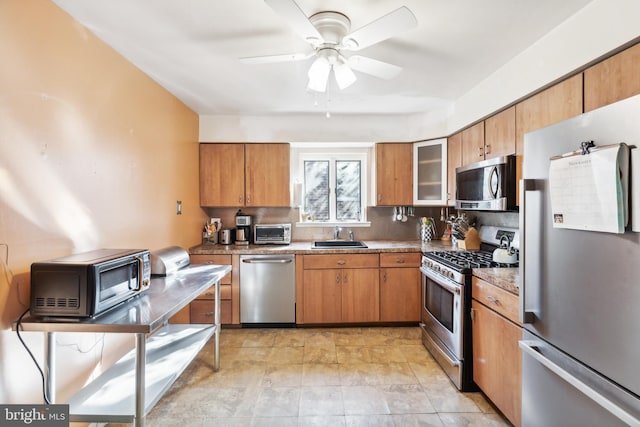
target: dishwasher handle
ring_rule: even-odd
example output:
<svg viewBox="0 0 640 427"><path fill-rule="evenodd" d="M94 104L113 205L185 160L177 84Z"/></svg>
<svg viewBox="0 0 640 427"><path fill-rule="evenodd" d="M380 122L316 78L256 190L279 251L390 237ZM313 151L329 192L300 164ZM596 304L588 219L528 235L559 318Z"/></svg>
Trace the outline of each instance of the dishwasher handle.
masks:
<svg viewBox="0 0 640 427"><path fill-rule="evenodd" d="M263 264L283 264L290 263L294 260L290 259L269 259L253 258L249 258L247 259L242 259L243 264L244 263Z"/></svg>

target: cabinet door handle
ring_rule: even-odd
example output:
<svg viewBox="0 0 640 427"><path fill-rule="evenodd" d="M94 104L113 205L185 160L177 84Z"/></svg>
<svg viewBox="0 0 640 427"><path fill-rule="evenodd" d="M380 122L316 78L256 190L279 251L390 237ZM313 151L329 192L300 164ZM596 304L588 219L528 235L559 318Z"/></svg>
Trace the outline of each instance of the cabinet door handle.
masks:
<svg viewBox="0 0 640 427"><path fill-rule="evenodd" d="M247 196L246 199L246 203L247 205L251 203L250 200L250 196Z"/></svg>
<svg viewBox="0 0 640 427"><path fill-rule="evenodd" d="M473 322L475 319L475 309L472 308L470 311L470 317Z"/></svg>
<svg viewBox="0 0 640 427"><path fill-rule="evenodd" d="M483 157L484 153L483 147L478 147L478 152L477 150L478 156L479 157Z"/></svg>
<svg viewBox="0 0 640 427"><path fill-rule="evenodd" d="M346 261L341 259L337 261L337 264L340 265L345 265L346 263Z"/></svg>
<svg viewBox="0 0 640 427"><path fill-rule="evenodd" d="M381 202L382 200L382 194L380 193L378 193L377 198L378 202Z"/></svg>
<svg viewBox="0 0 640 427"><path fill-rule="evenodd" d="M486 145L485 148L485 154L490 154L490 145Z"/></svg>
<svg viewBox="0 0 640 427"><path fill-rule="evenodd" d="M405 263L405 259L401 258L398 258L396 261L396 263L401 263L399 264Z"/></svg>
<svg viewBox="0 0 640 427"><path fill-rule="evenodd" d="M498 305L500 305L500 300L491 295L489 295L488 297L487 295L487 300L492 303Z"/></svg>
<svg viewBox="0 0 640 427"><path fill-rule="evenodd" d="M382 274L383 276L383 282L385 282L386 284L387 279L387 275L386 270L383 270Z"/></svg>
<svg viewBox="0 0 640 427"><path fill-rule="evenodd" d="M338 274L340 273L336 274L336 283L339 284L340 282L340 274Z"/></svg>
<svg viewBox="0 0 640 427"><path fill-rule="evenodd" d="M348 273L344 273L343 283L346 284L348 283Z"/></svg>
<svg viewBox="0 0 640 427"><path fill-rule="evenodd" d="M241 203L242 205L243 200L243 196L239 196L239 203Z"/></svg>

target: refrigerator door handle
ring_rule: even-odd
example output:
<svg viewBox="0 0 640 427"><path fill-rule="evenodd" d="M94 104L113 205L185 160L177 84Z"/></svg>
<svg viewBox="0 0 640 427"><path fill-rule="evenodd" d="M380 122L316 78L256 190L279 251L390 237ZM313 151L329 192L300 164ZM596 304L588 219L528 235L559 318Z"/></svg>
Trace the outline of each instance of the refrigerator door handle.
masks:
<svg viewBox="0 0 640 427"><path fill-rule="evenodd" d="M523 351L523 355L525 353L533 358L552 372L557 375L572 386L628 425L633 426L640 427L640 420L612 401L598 392L540 353L537 349L541 342L530 340L521 340L518 345Z"/></svg>
<svg viewBox="0 0 640 427"><path fill-rule="evenodd" d="M519 255L520 259L520 276L521 278L519 304L519 319L522 324L530 323L534 323L535 317L535 313L532 311L527 311L526 298L526 288L525 284L526 274L526 245L527 235L526 230L527 225L526 206L527 193L533 191L537 191L536 180L534 179L522 179L520 182L520 220L519 229L521 230Z"/></svg>

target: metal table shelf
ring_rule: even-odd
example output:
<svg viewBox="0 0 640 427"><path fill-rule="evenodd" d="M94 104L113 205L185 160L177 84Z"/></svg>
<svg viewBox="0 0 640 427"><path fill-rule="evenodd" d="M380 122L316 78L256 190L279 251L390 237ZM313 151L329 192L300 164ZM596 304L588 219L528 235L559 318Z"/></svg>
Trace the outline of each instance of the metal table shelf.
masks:
<svg viewBox="0 0 640 427"><path fill-rule="evenodd" d="M153 277L147 291L97 317L85 319L69 319L38 317L26 317L21 324L21 330L46 332L45 361L46 389L51 402L55 402L55 332L68 332L129 333L136 335L136 345L134 349L96 379L82 389L69 400L71 421L133 423L139 427L144 426L146 415L173 383L213 335L214 339L214 372L219 370L220 294L220 279L232 270L229 265L194 265L167 277ZM213 325L170 325L167 320L213 285L215 285L215 320Z"/></svg>

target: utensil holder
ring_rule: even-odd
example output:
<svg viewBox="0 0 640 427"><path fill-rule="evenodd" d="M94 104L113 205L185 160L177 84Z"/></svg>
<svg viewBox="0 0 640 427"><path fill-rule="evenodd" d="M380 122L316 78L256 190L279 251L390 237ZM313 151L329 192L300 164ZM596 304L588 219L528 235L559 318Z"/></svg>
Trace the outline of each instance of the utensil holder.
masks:
<svg viewBox="0 0 640 427"><path fill-rule="evenodd" d="M420 231L420 237L423 242L429 242L433 239L434 235L433 225L429 224L421 224Z"/></svg>
<svg viewBox="0 0 640 427"><path fill-rule="evenodd" d="M204 232L203 235L203 245L214 245L218 244L218 238L219 232L215 231L208 235L207 236Z"/></svg>

